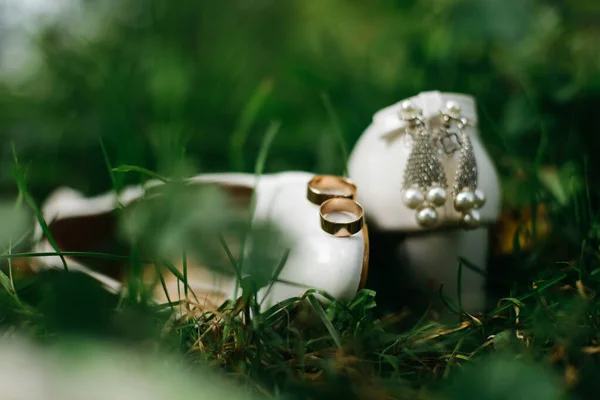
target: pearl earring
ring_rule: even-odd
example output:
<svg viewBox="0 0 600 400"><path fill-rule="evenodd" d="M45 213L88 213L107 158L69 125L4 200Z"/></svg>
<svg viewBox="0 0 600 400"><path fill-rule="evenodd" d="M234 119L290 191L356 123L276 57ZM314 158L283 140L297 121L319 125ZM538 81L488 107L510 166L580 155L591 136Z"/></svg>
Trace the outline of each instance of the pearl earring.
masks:
<svg viewBox="0 0 600 400"><path fill-rule="evenodd" d="M429 133L425 128L425 124L422 115L422 110L409 101L404 101L401 106L400 116L406 123L406 134L413 136L413 147L408 159L404 174L403 199L404 204L410 209L416 210L416 221L423 228L433 227L438 223L439 215L436 208L445 204L447 196L446 187L447 187L446 178L443 168L438 158Z"/></svg>
<svg viewBox="0 0 600 400"><path fill-rule="evenodd" d="M461 213L460 224L465 229L474 229L480 226L481 220L479 209L485 204L485 196L483 192L477 188L478 173L476 160L471 141L465 130L468 121L465 117L461 115L461 107L455 102L450 101L446 104L446 108L441 112L442 118L442 132L448 132L453 121L460 132L460 148L458 166L456 172L455 181L452 194L454 198L454 206L455 210Z"/></svg>

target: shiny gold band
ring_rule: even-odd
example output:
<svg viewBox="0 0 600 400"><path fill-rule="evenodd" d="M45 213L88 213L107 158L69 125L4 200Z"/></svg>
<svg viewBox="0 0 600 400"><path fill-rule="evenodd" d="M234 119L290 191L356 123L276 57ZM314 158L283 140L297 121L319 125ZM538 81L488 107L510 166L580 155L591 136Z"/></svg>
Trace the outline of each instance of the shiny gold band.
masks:
<svg viewBox="0 0 600 400"><path fill-rule="evenodd" d="M362 206L353 200L346 198L336 197L338 198L332 198L322 203L320 208L321 228L326 232L337 237L344 237L351 236L357 233L363 228L364 220L364 212ZM334 213L347 214L351 214L356 218L346 222L338 222L331 220L328 216Z"/></svg>
<svg viewBox="0 0 600 400"><path fill-rule="evenodd" d="M357 187L349 180L345 178L333 175L317 175L307 184L307 197L313 204L320 205L327 200L333 198L344 198L354 200L356 196Z"/></svg>

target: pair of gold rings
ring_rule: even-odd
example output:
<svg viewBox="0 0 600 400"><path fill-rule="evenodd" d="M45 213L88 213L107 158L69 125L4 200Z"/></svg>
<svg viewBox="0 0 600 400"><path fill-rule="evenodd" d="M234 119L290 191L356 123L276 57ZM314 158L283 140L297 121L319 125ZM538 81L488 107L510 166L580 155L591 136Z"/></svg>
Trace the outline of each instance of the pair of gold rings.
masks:
<svg viewBox="0 0 600 400"><path fill-rule="evenodd" d="M320 210L321 228L326 232L337 237L347 237L355 234L362 230L364 223L364 211L361 205L355 201L357 188L350 180L338 176L330 175L318 175L309 181L307 188L307 197L310 202L320 206Z"/></svg>

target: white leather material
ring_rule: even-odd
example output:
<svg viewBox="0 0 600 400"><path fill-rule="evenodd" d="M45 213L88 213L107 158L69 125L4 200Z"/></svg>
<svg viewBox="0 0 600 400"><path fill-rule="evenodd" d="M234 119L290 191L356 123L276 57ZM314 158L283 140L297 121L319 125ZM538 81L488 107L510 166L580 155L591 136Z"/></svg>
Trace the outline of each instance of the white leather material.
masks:
<svg viewBox="0 0 600 400"><path fill-rule="evenodd" d="M256 207L253 221L257 223L270 222L280 229L291 248L286 262L278 278L286 282L276 282L267 293L266 287L259 292L259 299L265 308L288 298L302 295L308 288L322 289L338 299L349 299L354 296L358 288L363 268L363 257L365 250L365 239L362 231L350 237L334 237L323 231L320 226L319 207L306 199L307 182L315 175L307 172L286 172L258 177L251 174L205 174L190 178L192 182L216 182L256 188ZM73 191L62 188L56 191L44 205L42 211L47 220L104 213L115 208L117 199L114 192L91 198L85 198ZM197 287L204 290L208 287L230 299L234 297L235 281L218 276L207 269L209 276L197 282L190 282L191 288ZM120 285L117 281L92 272L81 263L68 259L69 264L74 269L88 273L114 290L118 290ZM138 186L126 189L119 199L126 204L143 195L144 189ZM56 268L63 268L58 256L44 257L46 265ZM41 240L35 247L35 251L53 251L47 240ZM36 235L40 240L42 236L41 228L36 226ZM154 186L161 183L153 181L146 186Z"/></svg>
<svg viewBox="0 0 600 400"><path fill-rule="evenodd" d="M349 176L359 188L358 201L365 207L370 220L379 230L396 231L419 231L423 229L415 221L415 212L404 205L402 199L403 174L411 149L404 137L404 123L399 117L401 101L376 113L372 122L360 138L351 153L348 165ZM480 211L483 222L494 222L498 217L500 210L500 193L498 177L491 160L479 139L477 127L467 127L468 133L471 137L478 166L478 186L487 196L486 204ZM452 100L460 103L464 115L471 120L477 120L474 100L470 96L435 92L425 92L410 99L423 110L425 120L437 116L448 100ZM444 225L458 226L460 214L454 210L452 201L447 201L445 205L437 210ZM457 154L454 158L442 157L441 161L447 177L449 187L453 185L457 164Z"/></svg>
<svg viewBox="0 0 600 400"><path fill-rule="evenodd" d="M211 174L195 176L191 181L230 183L256 187L256 204L254 221L258 223L269 221L275 224L283 232L291 247L286 263L278 278L288 283L278 282L267 292L266 288L259 292L259 300L267 307L285 299L301 295L308 289L321 289L339 299L350 299L356 294L362 272L364 248L364 237L362 231L350 237L341 238L332 236L323 231L320 226L319 207L306 199L307 184L315 174L294 171L262 176L257 179L253 174Z"/></svg>
<svg viewBox="0 0 600 400"><path fill-rule="evenodd" d="M462 231L458 225L459 213L455 211L451 200L438 210L443 224L426 232L416 223L414 210L407 209L402 200L403 174L411 149L405 138L404 128L405 124L398 116L403 100L376 113L372 122L359 139L352 152L348 164L349 176L359 188L358 200L364 207L372 228L382 232L407 232L407 236L396 244L397 262L416 279L417 284L436 291L443 282L445 295L455 302L459 302L458 267L458 257L463 257L484 270L487 259L488 229L483 227L473 231ZM483 223L494 223L499 216L501 196L498 176L490 158L480 140L477 126L468 126L468 130L473 146L478 167L478 186L485 194L488 200L480 211ZM409 99L416 105L421 108L425 119L435 124L440 111L450 99L460 104L464 117L476 122L477 116L474 98L466 95L433 91L422 93ZM484 277L465 267L462 271L461 299L463 307L469 311L481 311L485 304ZM447 176L449 188L453 185L458 158L443 157L441 161ZM439 230L440 226L449 229Z"/></svg>

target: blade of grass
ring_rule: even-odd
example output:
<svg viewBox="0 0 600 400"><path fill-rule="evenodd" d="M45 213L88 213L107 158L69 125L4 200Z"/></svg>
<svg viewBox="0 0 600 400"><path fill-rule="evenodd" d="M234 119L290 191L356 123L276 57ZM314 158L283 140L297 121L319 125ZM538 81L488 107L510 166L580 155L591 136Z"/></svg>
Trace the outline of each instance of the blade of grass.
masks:
<svg viewBox="0 0 600 400"><path fill-rule="evenodd" d="M35 201L28 191L23 170L18 161L16 150L13 143L12 145L13 155L15 166L15 177L20 194L22 195L25 202L31 208L47 239L58 255L63 265L65 271L68 272L69 270L66 260L62 254L60 249L53 237L45 220L41 211L38 207Z"/></svg>
<svg viewBox="0 0 600 400"><path fill-rule="evenodd" d="M269 79L264 79L259 85L243 108L237 127L231 136L230 142L231 160L231 167L237 171L245 171L244 155L243 151L246 143L249 132L257 117L260 110L273 89L273 82Z"/></svg>
<svg viewBox="0 0 600 400"><path fill-rule="evenodd" d="M257 179L262 175L270 149L271 145L273 141L277 135L280 129L281 125L280 121L273 121L269 126L266 132L261 145L257 159L255 164L254 173Z"/></svg>
<svg viewBox="0 0 600 400"><path fill-rule="evenodd" d="M458 264L457 279L457 296L458 306L460 310L463 310L462 303L462 270L463 264L459 260Z"/></svg>
<svg viewBox="0 0 600 400"><path fill-rule="evenodd" d="M349 157L349 153L338 118L330 99L327 93L323 92L321 94L321 99L326 109L333 131L337 138L344 161L344 166L342 170L344 176L347 176L347 164Z"/></svg>
<svg viewBox="0 0 600 400"><path fill-rule="evenodd" d="M12 263L10 259L8 260L9 266L9 274L8 278L4 272L0 271L0 283L5 289L14 299L20 303L13 282ZM8 249L6 250L8 254L11 254L12 248L12 242L10 239Z"/></svg>
<svg viewBox="0 0 600 400"><path fill-rule="evenodd" d="M290 251L291 250L287 249L275 270L270 283L269 284L266 290L263 298L260 302L260 305L262 305L264 301L265 301L273 287L287 260L289 255Z"/></svg>
<svg viewBox="0 0 600 400"><path fill-rule="evenodd" d="M258 183L263 172L267 157L272 143L280 129L281 123L278 121L272 121L268 128L263 139L255 165L254 171L255 179L255 189L258 185ZM256 206L256 190L253 191L250 203L250 215L247 224L247 230L242 238L241 246L241 250L237 266L240 276L243 269L244 255L246 253L247 239L251 231L252 222ZM234 293L234 297L237 298L241 282L237 278Z"/></svg>
<svg viewBox="0 0 600 400"><path fill-rule="evenodd" d="M182 264L183 274L184 294L187 305L189 291L188 288L188 271L187 256L185 248L183 248L182 251Z"/></svg>
<svg viewBox="0 0 600 400"><path fill-rule="evenodd" d="M134 243L132 247L130 261L131 259L131 267L127 271L127 293L128 297L134 301L134 303L142 301L143 292L144 292L142 275L143 267L141 260L136 250L137 248Z"/></svg>
<svg viewBox="0 0 600 400"><path fill-rule="evenodd" d="M439 295L443 302L450 310L452 312L456 314L460 314L460 308L450 299L443 294L443 283L442 283L439 288Z"/></svg>
<svg viewBox="0 0 600 400"><path fill-rule="evenodd" d="M443 374L444 379L447 379L449 376L451 367L454 362L455 357L462 346L464 339L465 338L461 338L457 343L451 355L449 355Z"/></svg>
<svg viewBox="0 0 600 400"><path fill-rule="evenodd" d="M168 292L167 286L161 271L158 265L154 265L159 278L162 287L166 297L169 305L172 311L176 311L174 309L173 303Z"/></svg>
<svg viewBox="0 0 600 400"><path fill-rule="evenodd" d="M9 272L9 277L12 290L16 293L13 277L13 270L12 259L10 258L6 261L8 262ZM8 249L7 251L9 255L12 254L12 238L10 238L9 243Z"/></svg>
<svg viewBox="0 0 600 400"><path fill-rule="evenodd" d="M523 295L515 298L512 295L511 298L522 304L524 300L525 300L555 285L566 278L568 274L563 274L555 278L538 287L534 290ZM490 311L487 315L492 316L497 314L501 312L514 306L515 301L510 301L501 306L496 307L494 310Z"/></svg>
<svg viewBox="0 0 600 400"><path fill-rule="evenodd" d="M26 232L17 239L12 245L13 248L21 244L27 239L30 237L31 233L31 231L27 231L29 232ZM0 254L0 258L5 255L9 254L10 253L12 254L12 250L11 252L9 252L8 249L6 250Z"/></svg>
<svg viewBox="0 0 600 400"><path fill-rule="evenodd" d="M232 253L225 239L221 233L217 234L221 245L226 253L227 256L236 274L237 278L241 280L241 276L240 272L237 267L238 263Z"/></svg>
<svg viewBox="0 0 600 400"><path fill-rule="evenodd" d="M181 282L184 283L184 287L187 287L189 291L192 295L194 299L197 303L200 303L193 290L189 286L185 280L183 275L175 266L168 262L163 260L162 264Z"/></svg>
<svg viewBox="0 0 600 400"><path fill-rule="evenodd" d="M27 315L32 316L36 314L33 308L25 303L21 301L15 288L13 277L13 268L12 264L11 259L8 259L9 269L9 273L8 277L3 271L0 271L0 284L20 308L20 311L25 313ZM9 242L8 248L6 251L7 255L12 253L12 238Z"/></svg>
<svg viewBox="0 0 600 400"><path fill-rule="evenodd" d="M147 176L158 180L164 183L168 183L172 181L169 179L156 173L145 168L133 165L122 165L112 169L113 172L137 172Z"/></svg>
<svg viewBox="0 0 600 400"><path fill-rule="evenodd" d="M470 261L463 257L459 257L458 259L460 263L462 263L464 267L486 278L490 278L490 276L487 271L476 265L470 262Z"/></svg>
<svg viewBox="0 0 600 400"><path fill-rule="evenodd" d="M308 301L317 313L319 317L328 331L337 347L341 349L343 345L341 337L329 319L325 311L314 295L310 294L312 295L307 296Z"/></svg>
<svg viewBox="0 0 600 400"><path fill-rule="evenodd" d="M57 252L31 252L19 253L1 254L0 259L14 259L18 258L41 257L48 257L53 256L55 257L61 254L66 257L96 258L101 259L124 261L130 261L133 259L129 256L125 256L115 255L107 253L95 252L80 252L68 251L59 253Z"/></svg>
<svg viewBox="0 0 600 400"><path fill-rule="evenodd" d="M143 279L143 271L142 262L137 255L139 251L136 243L131 243L130 255L129 260L131 263L131 272L128 273L130 279L129 280L130 290L131 288L135 294L139 286L140 292L145 295ZM125 208L120 199L119 195L121 188L117 182L111 162L101 137L99 139L104 159L105 164L107 168L115 194L116 203L118 207L116 210L122 218L125 212ZM149 172L148 170L142 169L144 173ZM127 292L123 292L124 295ZM168 298L168 293L166 293L166 294Z"/></svg>
<svg viewBox="0 0 600 400"><path fill-rule="evenodd" d="M119 193L120 189L120 185L117 182L110 159L103 141L101 137L99 137L100 146L102 151L104 161L109 173L109 176L113 187L116 193ZM117 202L118 200L118 195L117 197Z"/></svg>

